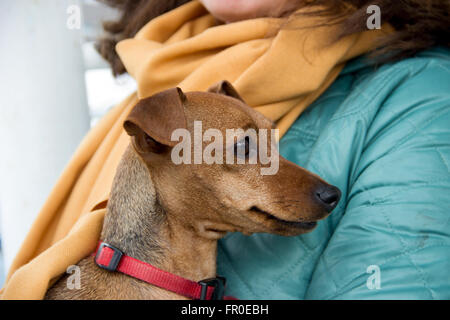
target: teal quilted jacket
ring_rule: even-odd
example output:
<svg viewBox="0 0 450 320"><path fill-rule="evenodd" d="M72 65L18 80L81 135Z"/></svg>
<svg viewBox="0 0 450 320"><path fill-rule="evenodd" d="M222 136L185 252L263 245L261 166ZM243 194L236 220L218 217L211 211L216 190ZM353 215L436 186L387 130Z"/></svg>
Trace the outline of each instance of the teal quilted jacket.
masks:
<svg viewBox="0 0 450 320"><path fill-rule="evenodd" d="M280 142L280 151L284 157L319 175L342 191L342 200L330 216L321 222L313 232L296 237L285 237L263 234L248 235L230 234L219 242L218 257L218 273L228 278L227 293L242 299L450 299L450 51L441 47L421 53L416 57L374 68L363 57L349 63L335 82L320 98L303 113Z"/></svg>

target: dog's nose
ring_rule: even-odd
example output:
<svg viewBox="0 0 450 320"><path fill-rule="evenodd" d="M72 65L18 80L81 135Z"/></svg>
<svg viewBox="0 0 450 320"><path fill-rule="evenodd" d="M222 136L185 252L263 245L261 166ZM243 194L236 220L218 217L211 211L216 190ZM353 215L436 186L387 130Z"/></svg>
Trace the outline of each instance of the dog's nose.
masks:
<svg viewBox="0 0 450 320"><path fill-rule="evenodd" d="M324 206L327 211L330 212L336 207L339 201L341 196L341 192L340 191L337 187L333 186L321 186L316 192L316 198L318 199L322 206Z"/></svg>

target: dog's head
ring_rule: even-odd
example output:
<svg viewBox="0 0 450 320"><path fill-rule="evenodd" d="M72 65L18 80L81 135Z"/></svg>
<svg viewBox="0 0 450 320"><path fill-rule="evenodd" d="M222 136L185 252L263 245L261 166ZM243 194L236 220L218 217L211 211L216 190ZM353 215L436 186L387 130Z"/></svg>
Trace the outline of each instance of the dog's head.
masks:
<svg viewBox="0 0 450 320"><path fill-rule="evenodd" d="M311 231L319 220L325 218L335 207L339 201L340 193L338 189L326 183L322 179L280 156L273 142L274 124L269 120L245 104L231 85L225 80L206 92L192 92L184 93L178 88L169 89L138 102L123 125L132 138L133 147L149 168L159 201L170 217L188 227L194 228L200 235L213 239L221 238L228 231L239 231L245 234L264 232L285 235L295 235Z"/></svg>

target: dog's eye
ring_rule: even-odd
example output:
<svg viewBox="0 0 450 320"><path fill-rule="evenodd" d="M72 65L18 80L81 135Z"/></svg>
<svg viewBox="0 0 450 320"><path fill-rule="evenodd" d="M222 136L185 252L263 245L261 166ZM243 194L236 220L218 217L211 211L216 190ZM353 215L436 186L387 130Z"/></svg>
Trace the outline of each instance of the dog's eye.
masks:
<svg viewBox="0 0 450 320"><path fill-rule="evenodd" d="M244 136L246 137L242 139L237 142L234 146L235 151L234 149L236 155L243 155L246 157L248 157L250 152L250 140L249 136Z"/></svg>
<svg viewBox="0 0 450 320"><path fill-rule="evenodd" d="M134 137L134 144L138 152L145 153L151 152L155 153L159 153L163 151L164 151L164 146L146 134L144 133L145 134L140 134Z"/></svg>
<svg viewBox="0 0 450 320"><path fill-rule="evenodd" d="M151 144L154 143L154 139L153 139L149 136L146 134L145 135L145 141L147 144Z"/></svg>

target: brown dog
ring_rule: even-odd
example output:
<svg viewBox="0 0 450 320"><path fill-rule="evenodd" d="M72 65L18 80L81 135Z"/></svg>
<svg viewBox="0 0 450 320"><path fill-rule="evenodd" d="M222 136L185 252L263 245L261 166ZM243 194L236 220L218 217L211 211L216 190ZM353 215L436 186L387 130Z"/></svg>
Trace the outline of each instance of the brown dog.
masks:
<svg viewBox="0 0 450 320"><path fill-rule="evenodd" d="M171 152L176 142L171 141L172 132L178 128L184 128L193 133L195 121L202 120L203 129L216 128L225 135L226 129L238 128L271 129L274 124L245 104L228 82L224 81L206 92L190 92L185 94L178 88L170 89L140 101L130 114L124 126L132 140L119 165L114 181L101 236L103 240L130 256L182 277L196 281L216 276L216 241L228 232L238 231L247 234L262 232L290 236L312 231L318 220L325 218L338 203L340 194L338 189L328 184L315 175L279 156L279 172L274 175L260 175L261 164L201 164L177 165L172 161ZM79 262L81 273L81 289L68 290L65 275L47 292L46 299L184 299L181 296L120 273L103 270L96 265L93 257L88 257Z"/></svg>

